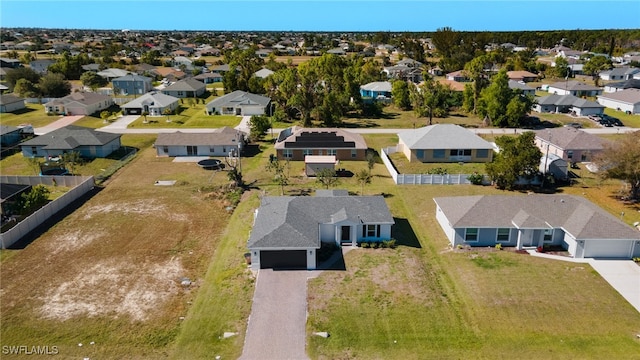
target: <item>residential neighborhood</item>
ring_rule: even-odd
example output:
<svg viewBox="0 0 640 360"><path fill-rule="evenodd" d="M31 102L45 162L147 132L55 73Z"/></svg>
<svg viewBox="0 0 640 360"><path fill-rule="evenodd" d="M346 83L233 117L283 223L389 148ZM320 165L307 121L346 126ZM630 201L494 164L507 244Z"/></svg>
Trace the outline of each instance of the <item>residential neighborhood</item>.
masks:
<svg viewBox="0 0 640 360"><path fill-rule="evenodd" d="M27 356L33 343L44 354L75 358L265 359L482 358L635 358L640 340L640 141L640 47L637 30L459 31L446 27L429 32L301 31L108 30L4 28L0 28L0 109L2 214L0 308L2 355Z"/></svg>

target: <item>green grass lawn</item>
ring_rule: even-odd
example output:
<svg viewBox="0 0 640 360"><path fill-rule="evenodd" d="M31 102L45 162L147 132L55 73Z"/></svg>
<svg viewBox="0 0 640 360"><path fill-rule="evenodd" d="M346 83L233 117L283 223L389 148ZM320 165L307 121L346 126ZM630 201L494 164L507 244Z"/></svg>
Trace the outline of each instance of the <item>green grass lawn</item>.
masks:
<svg viewBox="0 0 640 360"><path fill-rule="evenodd" d="M486 173L484 163L424 163L416 161L410 162L403 153L397 152L389 155L389 158L392 162L400 174L427 174L436 171L441 173L443 171L447 174L470 174L477 173L482 174Z"/></svg>
<svg viewBox="0 0 640 360"><path fill-rule="evenodd" d="M22 124L31 124L34 128L45 126L61 118L63 116L47 115L44 110L44 106L39 104L26 104L26 108L12 113L4 113L0 114L0 119L3 125L7 125L16 126Z"/></svg>
<svg viewBox="0 0 640 360"><path fill-rule="evenodd" d="M627 114L621 111L617 111L609 108L605 108L605 114L609 115L616 118L620 119L625 126L630 127L636 128L640 128L640 115Z"/></svg>

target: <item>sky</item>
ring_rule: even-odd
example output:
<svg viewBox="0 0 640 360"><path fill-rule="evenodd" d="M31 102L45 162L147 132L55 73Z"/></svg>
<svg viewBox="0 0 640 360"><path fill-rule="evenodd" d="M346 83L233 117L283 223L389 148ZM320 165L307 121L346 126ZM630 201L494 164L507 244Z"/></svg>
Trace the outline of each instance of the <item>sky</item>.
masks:
<svg viewBox="0 0 640 360"><path fill-rule="evenodd" d="M450 0L446 1L430 0L330 0L318 1L296 0L283 1L261 0L202 0L198 1L154 0L76 0L72 1L0 0L0 28L17 27L84 29L251 31L350 31L431 32L443 27L450 27L458 31L516 31L539 30L612 29L640 29L640 0L502 0L494 1L472 0Z"/></svg>

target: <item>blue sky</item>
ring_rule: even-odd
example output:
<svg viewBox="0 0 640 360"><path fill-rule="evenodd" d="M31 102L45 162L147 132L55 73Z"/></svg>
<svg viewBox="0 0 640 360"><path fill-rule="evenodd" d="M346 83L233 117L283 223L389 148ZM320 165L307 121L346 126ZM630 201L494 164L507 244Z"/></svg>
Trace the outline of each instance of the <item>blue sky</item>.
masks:
<svg viewBox="0 0 640 360"><path fill-rule="evenodd" d="M393 1L385 0L327 0L323 1L219 0L184 1L166 0L114 0L110 1L92 0L60 1L12 0L0 0L0 27L23 27L103 29L160 30L193 30L332 31L433 31L446 25L460 31L494 31L592 29L640 29L640 0L609 1L593 0L502 0L498 1L450 0L446 1L426 0Z"/></svg>

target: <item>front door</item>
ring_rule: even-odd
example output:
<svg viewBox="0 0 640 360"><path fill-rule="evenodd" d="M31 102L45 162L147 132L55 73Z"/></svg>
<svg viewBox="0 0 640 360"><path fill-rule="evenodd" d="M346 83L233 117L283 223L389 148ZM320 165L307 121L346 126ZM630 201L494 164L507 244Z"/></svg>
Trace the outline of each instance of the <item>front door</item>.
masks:
<svg viewBox="0 0 640 360"><path fill-rule="evenodd" d="M351 227L349 226L341 226L341 243L351 243Z"/></svg>

